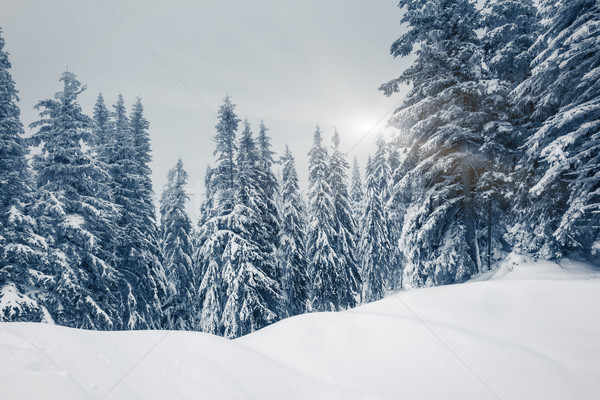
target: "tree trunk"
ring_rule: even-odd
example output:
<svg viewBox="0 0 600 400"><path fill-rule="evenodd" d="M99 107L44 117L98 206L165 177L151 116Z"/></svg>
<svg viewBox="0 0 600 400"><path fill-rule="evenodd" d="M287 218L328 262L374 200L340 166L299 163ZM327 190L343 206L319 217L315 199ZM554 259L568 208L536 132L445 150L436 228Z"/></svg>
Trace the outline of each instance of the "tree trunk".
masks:
<svg viewBox="0 0 600 400"><path fill-rule="evenodd" d="M469 255L474 265L477 265L477 258L475 242L475 219L474 215L472 194L473 172L469 158L471 154L468 150L468 143L462 143L460 149L463 155L461 166L462 200L463 221L465 228L465 237L466 243L469 247Z"/></svg>

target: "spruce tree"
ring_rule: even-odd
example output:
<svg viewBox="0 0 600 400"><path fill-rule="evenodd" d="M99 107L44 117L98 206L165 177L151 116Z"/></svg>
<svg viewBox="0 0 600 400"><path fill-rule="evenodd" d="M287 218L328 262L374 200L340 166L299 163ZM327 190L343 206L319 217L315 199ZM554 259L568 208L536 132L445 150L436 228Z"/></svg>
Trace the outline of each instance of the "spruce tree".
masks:
<svg viewBox="0 0 600 400"><path fill-rule="evenodd" d="M221 257L223 250L223 231L219 231L220 219L216 216L217 208L215 201L215 182L218 176L214 174L217 170L207 167L205 178L205 197L201 207L197 230L194 235L194 246L195 250L193 259L194 269L198 272L199 281L197 299L197 306L198 311L196 328L203 332L222 335L221 316L226 289L222 283L221 264Z"/></svg>
<svg viewBox="0 0 600 400"><path fill-rule="evenodd" d="M216 259L212 257L208 258L208 253L212 251L222 251L218 241L211 241L203 244L205 245L200 249L205 253L200 253L196 260L203 262L209 262L203 266L204 272L198 291L199 295L199 314L197 320L197 329L203 332L219 335L223 335L223 328L221 322L222 311L225 298L224 294L225 290L222 284L222 277L220 265ZM206 223L202 228L208 229L212 227L210 223Z"/></svg>
<svg viewBox="0 0 600 400"><path fill-rule="evenodd" d="M283 306L287 316L302 314L308 309L309 291L308 265L306 255L305 237L306 225L305 205L300 194L299 186L294 157L287 146L281 160L283 168L281 194L282 203L281 210L281 228L279 240L279 260L282 277Z"/></svg>
<svg viewBox="0 0 600 400"><path fill-rule="evenodd" d="M389 198L389 182L391 174L391 169L388 162L388 151L389 149L385 140L382 134L379 134L376 140L376 150L371 159L371 166L370 177L366 177L372 181L371 184L375 186L380 195L381 201L386 202Z"/></svg>
<svg viewBox="0 0 600 400"><path fill-rule="evenodd" d="M398 240L400 230L391 216L389 198L390 178L391 174L389 163L389 146L381 133L376 140L376 150L371 160L370 168L367 185L370 189L377 192L377 199L374 194L369 194L366 200L369 204L370 209L365 211L363 218L363 229L371 229L374 235L382 235L382 228L374 226L367 228L366 225L374 224L368 219L375 218L378 214L382 224L385 224L385 238L381 239L375 250L380 253L374 256L380 260L377 268L382 277L383 283L383 290L391 290L399 288L401 283L402 266L398 256L397 245L393 247L393 240ZM364 232L360 237L364 241Z"/></svg>
<svg viewBox="0 0 600 400"><path fill-rule="evenodd" d="M364 212L361 220L359 250L359 257L361 264L361 272L363 284L363 299L368 302L378 300L382 298L390 281L390 248L389 235L387 227L387 220L382 199L381 183L378 174L378 168L369 156L366 173L367 182Z"/></svg>
<svg viewBox="0 0 600 400"><path fill-rule="evenodd" d="M362 207L364 194L363 187L358 159L354 157L352 169L350 192L350 198L352 203L352 207L354 219L358 222L362 216ZM358 234L357 237L358 240Z"/></svg>
<svg viewBox="0 0 600 400"><path fill-rule="evenodd" d="M517 248L545 258L556 258L574 252L587 259L600 248L600 198L599 194L600 180L600 84L598 79L600 70L599 37L600 5L595 0L578 0L574 1L544 1L540 2L544 25L544 33L534 46L541 49L534 61L531 76L515 89L514 95L521 101L517 102L528 115L531 128L526 144L526 158L519 166L530 179L523 193L527 200L517 226L513 232L517 242Z"/></svg>
<svg viewBox="0 0 600 400"><path fill-rule="evenodd" d="M318 126L314 135L313 145L309 153L309 220L307 238L307 252L309 267L309 275L311 279L311 310L320 311L330 311L339 309L339 290L345 289L336 287L336 273L339 259L335 249L337 239L336 222L337 224L333 193L328 181L329 170L327 150L322 143L322 132Z"/></svg>
<svg viewBox="0 0 600 400"><path fill-rule="evenodd" d="M204 180L204 192L200 207L196 229L193 230L192 237L194 252L192 257L195 273L197 274L198 284L198 290L200 290L199 286L204 275L206 266L200 261L201 257L200 252L203 242L200 232L205 223L214 216L214 197L213 193L214 191L211 183L212 179L212 168L207 164Z"/></svg>
<svg viewBox="0 0 600 400"><path fill-rule="evenodd" d="M35 155L33 161L39 195L34 206L34 213L38 222L40 231L50 246L45 268L49 285L56 296L46 304L54 321L65 326L95 329L114 329L122 327L121 312L123 307L119 289L123 285L121 273L114 268L115 257L111 239L118 236L116 221L119 214L110 197L109 176L93 156L82 148L82 142L91 143L91 121L82 111L77 101L78 96L84 89L72 72L65 72L60 79L64 86L61 92L56 93L55 98L40 101L36 106L42 119L30 125L38 130L32 135L32 144L41 146L41 152Z"/></svg>
<svg viewBox="0 0 600 400"><path fill-rule="evenodd" d="M161 247L164 260L164 266L169 284L171 297L163 309L163 313L166 320L165 326L170 329L178 329L189 330L194 328L196 315L195 307L196 285L196 278L192 262L193 249L192 240L192 227L191 222L186 212L186 203L189 199L185 192L188 175L183 167L183 163L180 158L175 167L168 172L168 182L162 194L160 203L161 221L160 229L161 235Z"/></svg>
<svg viewBox="0 0 600 400"><path fill-rule="evenodd" d="M236 161L236 177L235 206L226 220L227 229L230 233L225 247L223 273L224 281L228 288L227 300L224 306L222 319L224 336L232 338L247 334L276 321L281 314L281 301L280 288L277 281L277 266L274 252L262 250L266 247L261 245L266 236L266 227L261 214L265 208L263 191L261 187L263 172L260 168L260 156L248 122L245 121Z"/></svg>
<svg viewBox="0 0 600 400"><path fill-rule="evenodd" d="M423 0L415 1L401 0L398 6L404 9L403 21L409 28L391 47L392 56L406 57L414 52L416 59L399 77L382 85L380 89L388 96L399 91L402 84L413 84L404 104L395 113L390 122L403 131L410 141L412 167L402 179L411 183L400 186L408 186L412 197L406 215L402 237L404 266L409 286L436 285L464 280L477 271L480 258L476 240L476 217L473 202L473 194L481 161L479 150L482 142L482 132L487 116L479 107L488 92L481 82L482 49L475 30L479 27L474 1L466 0Z"/></svg>
<svg viewBox="0 0 600 400"><path fill-rule="evenodd" d="M0 29L0 177L0 241L0 305L0 321L52 321L48 319L49 314L43 303L43 298L51 295L43 290L43 282L37 279L41 274L32 272L40 272L41 254L45 253L47 245L44 239L38 235L35 221L27 212L34 195L31 176L27 160L28 150L23 136L24 132L20 118L19 99L10 71L11 65L7 54L4 50L5 42Z"/></svg>
<svg viewBox="0 0 600 400"><path fill-rule="evenodd" d="M516 161L523 156L523 138L526 130L522 127L524 114L516 111L510 92L531 74L529 66L534 54L532 47L539 29L537 10L532 1L498 0L488 0L482 12L481 24L484 30L482 40L488 87L488 91L493 94L482 104L482 108L490 115L490 121L484 127L484 142L480 150L484 158L481 174L476 187L474 200L475 208L480 228L480 246L485 257L485 268L490 269L493 262L501 260L510 247L505 238L515 217L511 212L511 203L519 206L524 204L515 194L518 184L527 178L520 172L515 170Z"/></svg>
<svg viewBox="0 0 600 400"><path fill-rule="evenodd" d="M216 205L218 205L218 214L221 215L228 213L233 209L233 200L235 189L235 156L237 148L235 138L240 120L235 113L235 106L227 95L218 111L218 117L219 121L216 127L217 133L213 140L216 142L216 148L214 154L217 158L216 175L219 178L215 180L215 186Z"/></svg>
<svg viewBox="0 0 600 400"><path fill-rule="evenodd" d="M259 183L264 204L264 210L262 210L262 217L266 230L265 244L268 246L267 251L273 251L277 246L277 239L279 228L279 223L276 200L276 195L279 189L277 179L273 171L273 167L274 161L273 157L274 153L271 149L271 139L268 135L268 129L262 120L260 124L259 134L257 138L258 152L258 163Z"/></svg>
<svg viewBox="0 0 600 400"><path fill-rule="evenodd" d="M131 117L131 129L136 157L137 171L141 184L138 189L139 201L137 215L142 218L142 225L138 226L142 236L137 249L144 252L140 254L148 267L148 278L153 280L156 287L158 300L154 304L154 317L159 319L161 314L160 305L168 294L165 271L162 265L162 255L160 250L159 235L154 198L154 194L151 177L152 171L149 164L152 160L149 130L149 122L145 119L143 106L140 98L138 97L132 108Z"/></svg>
<svg viewBox="0 0 600 400"><path fill-rule="evenodd" d="M403 222L406 208L403 200L407 198L407 194L402 187L396 187L397 183L401 180L404 175L407 164L406 155L406 149L403 147L399 135L386 142L382 137L378 138L376 144L385 148L382 152L382 157L377 160L377 164L380 168L379 174L389 173L385 179L386 187L384 192L385 196L382 198L384 211L387 216L387 227L389 238L389 266L390 276L385 286L390 290L395 290L402 287L403 269L403 256L402 249L399 244L403 226Z"/></svg>
<svg viewBox="0 0 600 400"><path fill-rule="evenodd" d="M122 289L122 294L127 301L127 305L123 311L125 326L129 329L137 329L160 328L162 323L161 300L166 294L166 279L160 260L160 250L158 246L151 187L149 180L147 164L150 155L140 159L140 149L136 144L133 127L134 118L128 119L123 98L120 94L112 112L111 131L111 138L106 141L102 153L107 155L107 162L112 180L112 186L115 203L121 208L121 217L118 223L122 233L117 252L119 259L119 270L124 276L127 283ZM144 130L146 124L138 110L135 123Z"/></svg>
<svg viewBox="0 0 600 400"><path fill-rule="evenodd" d="M201 271L201 279L198 293L199 309L198 328L204 332L220 335L224 335L223 322L223 310L227 299L228 285L225 279L223 272L227 257L226 253L231 234L228 228L228 216L233 209L234 202L236 165L235 158L237 148L236 135L240 119L235 113L235 106L227 95L218 111L218 122L215 128L217 132L214 138L216 145L215 154L217 165L213 168L208 168L205 178L206 197L204 201L198 228L195 238L196 250L194 259L195 269Z"/></svg>
<svg viewBox="0 0 600 400"><path fill-rule="evenodd" d="M282 299L276 255L278 220L275 198L277 191L277 182L272 172L273 159L266 127L262 124L257 146L247 120L239 144L234 143L239 121L230 100L227 96L218 113L216 144L217 167L209 170L206 181L207 198L203 206L201 222L196 239L198 246L195 258L197 266L204 271L199 291L200 309L199 329L232 338L252 332L277 320L282 314L281 305Z"/></svg>
<svg viewBox="0 0 600 400"><path fill-rule="evenodd" d="M356 240L357 228L356 222L353 216L352 206L347 185L347 174L349 167L344 155L339 149L340 141L340 135L336 129L333 136L333 150L329 160L329 172L327 177L332 193L335 216L335 230L337 234L333 246L338 258L335 274L335 283L338 294L337 306L343 309L353 307L360 301L361 281L357 258Z"/></svg>
<svg viewBox="0 0 600 400"><path fill-rule="evenodd" d="M210 219L214 216L215 207L214 206L214 190L212 182L213 169L208 165L207 165L204 178L204 191L200 207L197 225L196 229L193 235L194 249L194 254L193 259L196 266L196 270L199 274L200 280L204 273L205 272L201 269L202 265L198 262L199 258L198 252L202 245L202 242L199 233L200 228Z"/></svg>
<svg viewBox="0 0 600 400"><path fill-rule="evenodd" d="M105 104L102 94L99 94L93 110L93 140L98 153L99 160L106 163L109 159L109 155L103 153L110 149L109 142L112 138L110 115L110 113Z"/></svg>

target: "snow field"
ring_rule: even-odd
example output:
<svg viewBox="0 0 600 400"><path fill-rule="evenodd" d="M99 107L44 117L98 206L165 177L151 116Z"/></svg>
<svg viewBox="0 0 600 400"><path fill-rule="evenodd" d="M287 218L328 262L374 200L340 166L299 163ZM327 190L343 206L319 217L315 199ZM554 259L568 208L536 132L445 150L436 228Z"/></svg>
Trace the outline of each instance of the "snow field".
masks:
<svg viewBox="0 0 600 400"><path fill-rule="evenodd" d="M465 284L406 291L346 312L308 314L288 319L233 341L201 333L166 331L106 332L85 331L49 325L28 323L0 323L0 384L4 399L258 399L479 399L600 399L600 317L600 270L583 264L565 262L559 265L547 262L521 264L524 260L512 257L496 272L482 275Z"/></svg>

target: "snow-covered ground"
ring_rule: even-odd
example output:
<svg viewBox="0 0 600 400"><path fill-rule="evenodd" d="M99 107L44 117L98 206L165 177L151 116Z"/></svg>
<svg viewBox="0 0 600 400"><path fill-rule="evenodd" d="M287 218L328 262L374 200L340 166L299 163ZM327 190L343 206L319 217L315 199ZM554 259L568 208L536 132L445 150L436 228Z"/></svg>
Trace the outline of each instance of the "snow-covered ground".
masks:
<svg viewBox="0 0 600 400"><path fill-rule="evenodd" d="M513 257L496 272L480 276L465 284L407 291L347 312L310 314L288 319L233 342L202 333L153 331L123 332L93 332L40 324L20 323L0 323L0 399L254 399L258 400L327 399L503 399L600 399L600 269L572 262L559 265L547 262L521 264L517 257Z"/></svg>

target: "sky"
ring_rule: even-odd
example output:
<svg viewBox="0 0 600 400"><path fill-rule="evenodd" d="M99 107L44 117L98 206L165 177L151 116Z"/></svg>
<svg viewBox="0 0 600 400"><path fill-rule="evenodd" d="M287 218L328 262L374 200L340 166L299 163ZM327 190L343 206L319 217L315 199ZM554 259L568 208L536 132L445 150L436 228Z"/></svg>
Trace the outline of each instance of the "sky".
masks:
<svg viewBox="0 0 600 400"><path fill-rule="evenodd" d="M307 0L299 1L245 0L173 0L169 1L141 0L1 0L0 22L12 65L12 74L19 92L22 120L25 126L39 118L33 106L41 99L50 98L61 89L58 78L68 67L88 89L79 97L82 107L90 116L98 93L102 93L107 104L113 105L119 93L123 95L129 109L139 95L145 107L145 116L149 120L153 154L152 164L154 188L158 197L166 181L167 172L181 157L190 176L188 189L191 199L189 209L195 215L202 199L204 171L213 158L216 112L226 94L230 95L240 118L248 118L255 133L262 119L270 130L274 150L279 156L288 144L296 160L302 188L307 186L308 154L316 125L321 126L328 144L335 127L340 133L342 150L348 152L349 163L356 155L363 168L378 131L394 134L386 124L390 111L403 99L400 94L387 98L377 89L380 84L398 76L406 66L407 60L394 60L389 53L390 44L402 34L397 0Z"/></svg>

